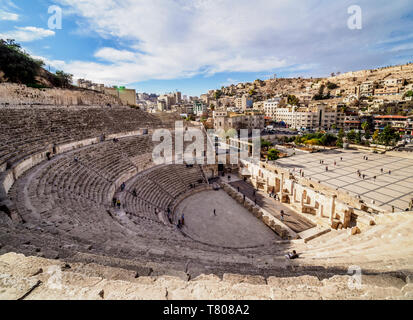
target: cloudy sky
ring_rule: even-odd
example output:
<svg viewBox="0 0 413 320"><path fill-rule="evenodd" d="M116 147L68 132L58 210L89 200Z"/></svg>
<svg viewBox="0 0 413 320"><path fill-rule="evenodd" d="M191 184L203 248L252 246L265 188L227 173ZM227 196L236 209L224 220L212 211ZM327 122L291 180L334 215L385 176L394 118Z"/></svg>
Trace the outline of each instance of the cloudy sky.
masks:
<svg viewBox="0 0 413 320"><path fill-rule="evenodd" d="M178 89L185 94L196 95L228 84L269 78L275 73L279 76L325 76L338 71L343 72L413 61L413 11L412 0L235 0L0 0L0 38L13 38L34 56L43 58L52 71L62 69L73 74L77 78L85 78L108 85L125 85L136 88L138 92L164 93ZM347 22L351 17L347 9L353 5L358 5L362 11L362 29L350 29ZM56 29L49 22L56 22L53 15L56 11L49 10L54 4L62 9L62 29Z"/></svg>

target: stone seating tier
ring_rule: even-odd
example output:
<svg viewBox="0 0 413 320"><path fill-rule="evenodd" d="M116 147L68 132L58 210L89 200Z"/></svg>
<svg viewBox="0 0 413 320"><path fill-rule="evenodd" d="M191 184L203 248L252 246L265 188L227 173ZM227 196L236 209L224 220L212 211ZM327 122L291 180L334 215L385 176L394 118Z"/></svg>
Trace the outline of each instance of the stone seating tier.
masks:
<svg viewBox="0 0 413 320"><path fill-rule="evenodd" d="M5 108L0 110L0 116L2 120L0 124L0 169L5 162L10 166L31 154L47 150L54 146L75 141L80 141L89 138L93 138L116 133L135 131L144 128L151 128L162 126L162 122L156 117L142 111L126 107L108 108L92 108L31 108L17 109Z"/></svg>

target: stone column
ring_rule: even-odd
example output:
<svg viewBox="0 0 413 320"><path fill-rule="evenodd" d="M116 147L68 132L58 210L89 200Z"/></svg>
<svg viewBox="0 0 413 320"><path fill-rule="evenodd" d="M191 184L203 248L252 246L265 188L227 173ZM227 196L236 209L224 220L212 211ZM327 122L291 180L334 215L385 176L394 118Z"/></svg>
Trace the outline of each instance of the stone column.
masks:
<svg viewBox="0 0 413 320"><path fill-rule="evenodd" d="M319 204L318 215L321 219L323 216L323 211L324 207L320 202Z"/></svg>
<svg viewBox="0 0 413 320"><path fill-rule="evenodd" d="M280 191L279 195L280 197L280 202L282 202L283 196L284 180L284 173L281 173L280 187Z"/></svg>
<svg viewBox="0 0 413 320"><path fill-rule="evenodd" d="M335 195L334 195L331 200L331 206L330 210L331 208L330 215L330 221L333 222L333 220L335 217L335 200L337 196Z"/></svg>
<svg viewBox="0 0 413 320"><path fill-rule="evenodd" d="M266 183L264 185L264 192L267 193L268 193L269 185L269 178L268 177L264 180L266 180Z"/></svg>

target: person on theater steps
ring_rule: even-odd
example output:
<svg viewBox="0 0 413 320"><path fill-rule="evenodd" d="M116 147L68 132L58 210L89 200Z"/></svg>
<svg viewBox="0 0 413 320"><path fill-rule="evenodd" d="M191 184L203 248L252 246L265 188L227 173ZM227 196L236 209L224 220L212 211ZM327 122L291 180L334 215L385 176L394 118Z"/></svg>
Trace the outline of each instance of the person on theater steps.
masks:
<svg viewBox="0 0 413 320"><path fill-rule="evenodd" d="M285 255L286 258L291 260L293 259L297 259L299 256L296 252L294 249L292 253L287 253L289 254Z"/></svg>

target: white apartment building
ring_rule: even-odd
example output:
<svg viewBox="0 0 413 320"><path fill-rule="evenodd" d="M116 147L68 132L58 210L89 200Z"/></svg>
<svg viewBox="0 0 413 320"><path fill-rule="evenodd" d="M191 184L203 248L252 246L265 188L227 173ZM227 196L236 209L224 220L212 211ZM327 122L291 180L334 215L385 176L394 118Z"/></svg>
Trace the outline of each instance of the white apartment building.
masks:
<svg viewBox="0 0 413 320"><path fill-rule="evenodd" d="M318 105L313 107L303 108L292 106L284 108L277 108L275 120L278 122L285 122L290 128L301 129L331 129L334 124L339 128L344 126L345 115L340 112L338 112L336 108L331 108L324 105Z"/></svg>
<svg viewBox="0 0 413 320"><path fill-rule="evenodd" d="M386 79L382 81L383 85L388 87L402 85L403 83L403 79L399 78L398 79L394 78L388 78L390 79Z"/></svg>
<svg viewBox="0 0 413 320"><path fill-rule="evenodd" d="M273 119L277 118L276 117L276 111L278 107L280 102L283 99L279 98L272 98L274 99L270 99L264 102L264 112L266 117L270 117Z"/></svg>
<svg viewBox="0 0 413 320"><path fill-rule="evenodd" d="M359 90L360 96L372 96L374 92L375 86L374 82L372 81L365 81L367 82L363 82L360 86L360 88Z"/></svg>
<svg viewBox="0 0 413 320"><path fill-rule="evenodd" d="M244 111L249 108L252 108L253 104L253 99L251 98L247 95L243 95L242 97L239 97L235 99L235 103L237 108L243 111Z"/></svg>
<svg viewBox="0 0 413 320"><path fill-rule="evenodd" d="M222 111L216 111L213 116L214 118L214 129L217 131L222 130L227 131L230 129L240 130L241 129L246 129L250 130L254 129L258 129L263 130L265 123L264 114L257 113L253 112L249 112L241 114L233 113Z"/></svg>

